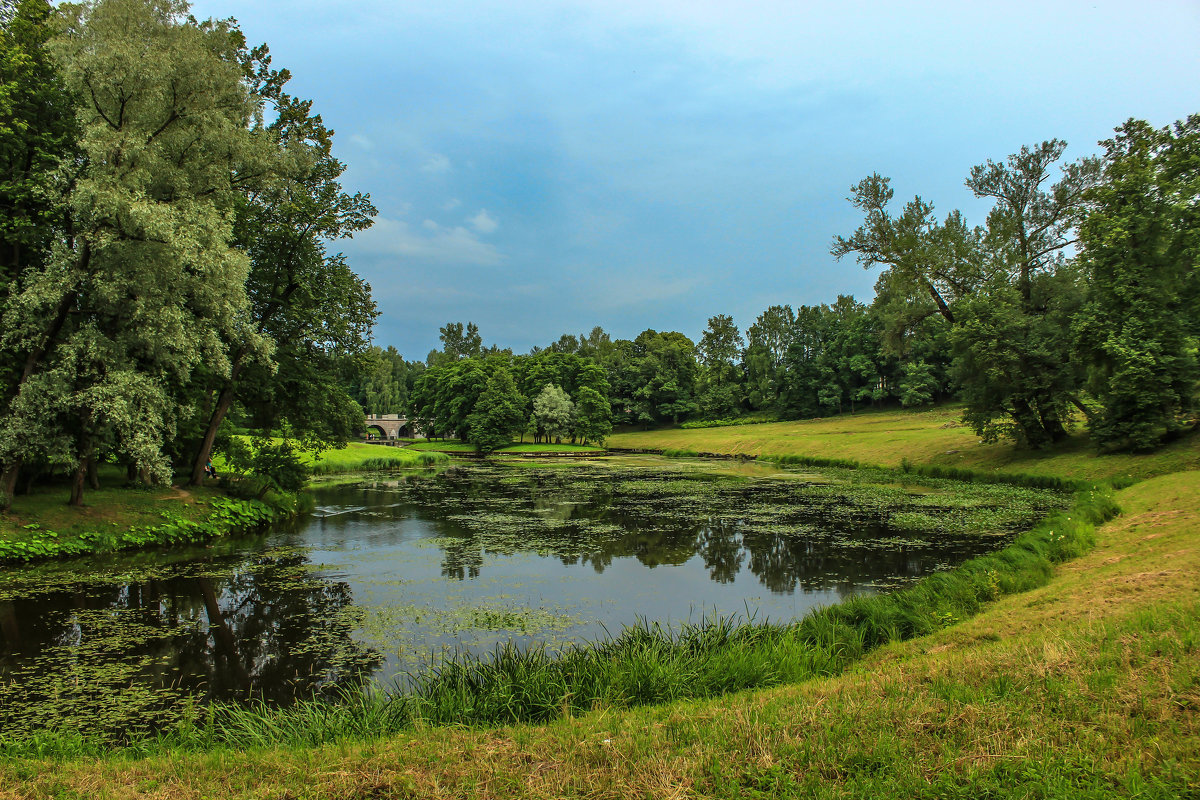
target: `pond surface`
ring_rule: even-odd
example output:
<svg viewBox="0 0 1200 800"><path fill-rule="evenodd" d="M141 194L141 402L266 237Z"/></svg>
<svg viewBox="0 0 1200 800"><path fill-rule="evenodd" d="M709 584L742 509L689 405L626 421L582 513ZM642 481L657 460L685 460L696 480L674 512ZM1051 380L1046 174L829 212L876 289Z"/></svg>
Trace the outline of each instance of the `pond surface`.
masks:
<svg viewBox="0 0 1200 800"><path fill-rule="evenodd" d="M910 479L900 473L865 470L786 471L763 465L639 457L565 463L551 460L462 463L438 472L318 487L316 511L287 530L199 547L0 570L0 737L53 728L131 735L169 723L200 701L260 698L275 703L359 686L367 680L398 687L454 647L486 652L502 641L553 648L608 635L642 618L676 624L720 615L784 622L848 595L893 589L1001 545L1067 498L1047 491Z"/></svg>

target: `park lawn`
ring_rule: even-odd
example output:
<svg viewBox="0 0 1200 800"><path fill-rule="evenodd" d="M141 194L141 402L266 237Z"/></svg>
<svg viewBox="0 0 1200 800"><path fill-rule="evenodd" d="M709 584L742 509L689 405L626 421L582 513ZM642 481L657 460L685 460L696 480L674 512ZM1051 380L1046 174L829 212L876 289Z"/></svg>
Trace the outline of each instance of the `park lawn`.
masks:
<svg viewBox="0 0 1200 800"><path fill-rule="evenodd" d="M417 452L407 452L412 448L406 448L368 444L360 442L350 442L343 448L325 450L315 455L306 451L301 454L302 461L310 466L314 475L323 475L418 467L442 460L435 454L423 455ZM219 473L229 468L225 459L219 454L212 460ZM282 438L272 436L271 441L276 444L283 442Z"/></svg>
<svg viewBox="0 0 1200 800"><path fill-rule="evenodd" d="M906 460L914 464L947 466L984 471L1038 474L1095 481L1121 477L1136 480L1172 472L1200 469L1200 435L1191 435L1148 454L1097 454L1085 433L1077 433L1064 443L1042 451L1021 450L1008 443L983 444L973 432L961 422L961 405L946 405L922 409L866 411L822 419L698 429L673 428L615 433L607 441L611 448L687 450L708 453L755 455L799 455L822 458L855 460L868 464L896 467Z"/></svg>
<svg viewBox="0 0 1200 800"><path fill-rule="evenodd" d="M0 764L0 797L180 798L569 797L593 798L944 797L1168 798L1200 795L1200 506L1200 471L1156 477L1118 493L1125 514L1098 529L1095 550L1060 567L1047 586L993 602L978 615L929 636L883 647L839 677L718 698L619 711L604 709L550 723L494 729L427 728L381 740L319 747L170 754L145 758L119 754L98 760L56 762L18 759Z"/></svg>
<svg viewBox="0 0 1200 800"><path fill-rule="evenodd" d="M305 459L317 475L417 467L437 461L444 460L434 453L424 453L413 451L411 447L397 447L351 442L343 448L323 451L316 459L306 454Z"/></svg>
<svg viewBox="0 0 1200 800"><path fill-rule="evenodd" d="M155 525L161 522L163 513L197 522L206 519L211 512L208 501L223 494L212 488L193 488L185 490L174 488L133 489L124 486L125 478L123 470L105 465L98 470L102 489L86 489L82 508L67 505L70 492L66 484L37 486L30 495L18 494L14 497L11 510L0 514L0 540L19 542L57 532L57 541L64 543L77 540L81 534L99 531L112 531Z"/></svg>
<svg viewBox="0 0 1200 800"><path fill-rule="evenodd" d="M604 452L604 448L588 445L516 443L493 452L497 454L540 453L597 453ZM429 451L449 453L476 453L476 447L472 444L455 440L439 441L435 440L415 443L404 449L419 451Z"/></svg>

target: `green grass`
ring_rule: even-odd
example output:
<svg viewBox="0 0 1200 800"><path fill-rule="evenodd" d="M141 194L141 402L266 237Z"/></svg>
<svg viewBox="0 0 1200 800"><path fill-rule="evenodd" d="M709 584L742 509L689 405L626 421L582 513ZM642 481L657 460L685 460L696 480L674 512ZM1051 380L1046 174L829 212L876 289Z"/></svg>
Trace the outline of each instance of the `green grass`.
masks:
<svg viewBox="0 0 1200 800"><path fill-rule="evenodd" d="M518 443L493 451L497 454L577 453L600 453L605 452L603 448L592 446L568 444L547 444ZM404 449L408 450L440 452L449 453L475 453L477 448L472 444L455 440L442 441L438 440L417 442Z"/></svg>
<svg viewBox="0 0 1200 800"><path fill-rule="evenodd" d="M102 489L85 491L83 507L68 506L69 491L66 485L54 483L35 486L31 494L16 494L9 512L0 513L0 561L68 554L74 551L91 552L123 548L116 538L131 531L142 531L161 526L168 520L186 525L203 525L213 515L213 503L223 496L220 491L209 487L185 490L169 488L139 489L125 487L124 472L106 464L98 471ZM146 543L155 543L151 536Z"/></svg>
<svg viewBox="0 0 1200 800"><path fill-rule="evenodd" d="M897 467L905 462L930 467L950 467L981 472L1024 473L1087 481L1119 479L1124 483L1173 472L1200 469L1200 435L1192 435L1149 454L1098 454L1083 431L1061 444L1042 451L1021 450L1005 443L982 444L974 433L961 423L961 406L949 405L917 410L868 411L822 419L728 427L693 429L672 428L647 431L627 431L611 435L607 442L612 449L644 449L755 456L796 456Z"/></svg>
<svg viewBox="0 0 1200 800"><path fill-rule="evenodd" d="M382 471L418 467L445 462L448 458L440 453L415 451L412 447L403 448L361 443L350 443L344 448L323 451L315 460L311 457L307 458L314 475L322 475L359 472Z"/></svg>

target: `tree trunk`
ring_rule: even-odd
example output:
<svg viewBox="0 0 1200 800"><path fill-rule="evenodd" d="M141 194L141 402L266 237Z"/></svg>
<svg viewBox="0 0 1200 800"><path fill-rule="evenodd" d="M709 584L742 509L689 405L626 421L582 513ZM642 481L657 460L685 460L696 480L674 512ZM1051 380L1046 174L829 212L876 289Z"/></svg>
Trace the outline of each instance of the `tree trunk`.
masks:
<svg viewBox="0 0 1200 800"><path fill-rule="evenodd" d="M87 462L87 476L89 485L91 489L96 490L100 489L100 483L98 475L98 469L95 457L90 457Z"/></svg>
<svg viewBox="0 0 1200 800"><path fill-rule="evenodd" d="M0 511L7 511L11 506L20 469L22 459L18 458L6 466L0 478Z"/></svg>
<svg viewBox="0 0 1200 800"><path fill-rule="evenodd" d="M194 461L188 486L202 486L205 475L205 468L212 455L212 449L218 431L234 400L234 385L243 367L246 353L243 348L236 354L229 378L223 387L218 397L198 453Z"/></svg>
<svg viewBox="0 0 1200 800"><path fill-rule="evenodd" d="M94 455L95 440L91 434L84 432L83 437L83 445L79 461L72 479L71 492L69 504L77 507L83 505L83 496L90 465ZM85 412L84 427L85 432L90 428L92 418L90 412Z"/></svg>
<svg viewBox="0 0 1200 800"><path fill-rule="evenodd" d="M69 505L78 507L83 505L83 497L86 480L87 470L87 465L86 460L82 460L78 466L72 479L70 500Z"/></svg>
<svg viewBox="0 0 1200 800"><path fill-rule="evenodd" d="M1048 437L1040 419L1028 402L1023 398L1018 398L1013 401L1013 411L1012 416L1014 421L1021 430L1027 446L1039 449L1047 443Z"/></svg>

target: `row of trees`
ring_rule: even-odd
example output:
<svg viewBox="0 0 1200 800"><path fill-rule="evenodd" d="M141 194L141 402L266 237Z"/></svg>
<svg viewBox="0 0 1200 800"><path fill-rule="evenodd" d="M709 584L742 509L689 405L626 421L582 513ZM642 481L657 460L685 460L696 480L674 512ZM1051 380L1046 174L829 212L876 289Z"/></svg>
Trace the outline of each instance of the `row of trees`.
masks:
<svg viewBox="0 0 1200 800"><path fill-rule="evenodd" d="M864 212L864 223L849 237L836 239L832 252L839 257L852 254L866 267L882 266L876 301L885 340L903 344L932 320L949 341L952 377L966 405L965 418L986 441L1006 437L1035 448L1064 439L1076 413L1086 418L1098 445L1148 450L1191 425L1200 370L1197 361L1200 315L1200 114L1161 129L1130 119L1102 144L1105 154L1056 167L1066 145L1057 139L1023 149L1003 162L989 161L972 169L966 183L978 197L993 201L984 226L970 227L956 210L939 223L931 205L916 197L895 214L889 209L893 194L887 179L875 174L854 186L852 202Z"/></svg>
<svg viewBox="0 0 1200 800"><path fill-rule="evenodd" d="M848 237L836 237L831 252L881 270L870 307L847 296L817 306L770 306L742 333L729 315L713 315L697 343L682 333L647 330L631 340L614 340L599 327L580 337L568 334L533 356L575 355L602 369L614 420L635 425L719 418L757 412L788 418L826 415L884 403L918 405L956 396L965 402L965 420L987 442L1003 438L1036 448L1064 439L1075 420L1086 419L1099 446L1148 449L1192 427L1196 405L1200 327L1200 115L1161 129L1131 119L1102 144L1104 155L1059 165L1066 144L1055 139L973 168L965 183L976 195L993 203L984 225L971 227L958 210L939 220L932 205L917 197L895 211L889 179L873 174L852 188L851 202L863 212L863 224ZM435 366L501 352L484 346L477 326L455 323L442 328L444 348L429 355L428 386L441 380ZM394 354L392 375L420 376L425 364L405 362ZM467 415L440 414L457 431ZM396 410L408 409L395 391ZM526 401L535 395L521 385Z"/></svg>
<svg viewBox="0 0 1200 800"><path fill-rule="evenodd" d="M338 181L345 167L331 155L332 134L308 102L287 93L288 71L273 69L266 46L250 48L232 20L196 22L180 0L102 0L52 7L44 0L1 0L0 10L0 256L0 471L0 500L6 508L23 472L27 478L65 469L72 475L71 503L79 503L99 461L117 461L146 483L165 483L179 472L199 483L221 427L231 414L264 430L289 425L314 440L340 442L361 427L361 409L343 386L347 363L364 352L376 313L369 288L327 244L370 226L375 211L366 195L345 193Z"/></svg>
<svg viewBox="0 0 1200 800"><path fill-rule="evenodd" d="M530 435L536 441L578 441L602 444L612 429L610 389L604 370L593 359L572 353L546 351L517 357L505 351L457 358L438 358L415 379L407 412L425 430L436 433L450 433L476 444L484 453L509 444L515 436Z"/></svg>

